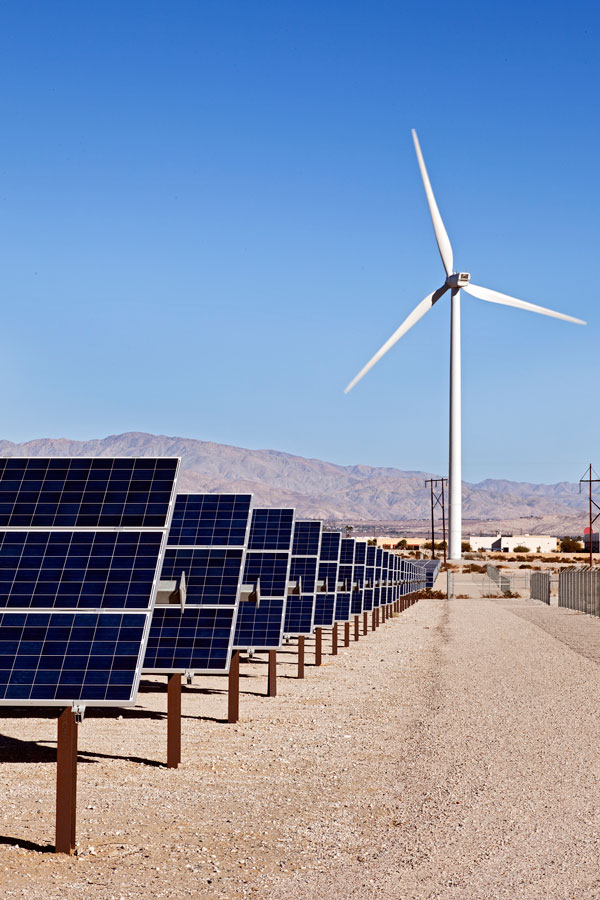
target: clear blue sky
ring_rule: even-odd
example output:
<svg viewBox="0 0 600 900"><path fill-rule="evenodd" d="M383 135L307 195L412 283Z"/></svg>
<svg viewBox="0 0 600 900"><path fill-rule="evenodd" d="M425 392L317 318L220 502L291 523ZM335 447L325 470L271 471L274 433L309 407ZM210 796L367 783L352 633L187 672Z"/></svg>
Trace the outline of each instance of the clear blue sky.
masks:
<svg viewBox="0 0 600 900"><path fill-rule="evenodd" d="M256 2L11 1L0 6L0 221L3 379L1 436L16 441L48 436L85 439L130 430L174 434L255 448L272 448L347 464L388 465L446 473L449 313L446 297L348 397L342 388L413 307L444 280L409 133L416 126L458 268L470 270L475 282L584 318L586 328L463 298L464 479L495 477L540 481L577 480L589 460L600 466L598 414L600 327L597 280L599 232L599 10L595 3L540 3Z"/></svg>

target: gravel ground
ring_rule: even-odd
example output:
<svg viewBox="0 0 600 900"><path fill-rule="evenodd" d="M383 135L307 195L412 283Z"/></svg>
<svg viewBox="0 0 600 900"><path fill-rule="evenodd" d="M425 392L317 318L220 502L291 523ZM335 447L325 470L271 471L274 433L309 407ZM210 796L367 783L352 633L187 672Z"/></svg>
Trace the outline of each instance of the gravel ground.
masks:
<svg viewBox="0 0 600 900"><path fill-rule="evenodd" d="M78 857L67 858L48 852L54 834L55 720L4 716L0 722L0 753L5 791L0 832L1 900L87 898L268 898L272 900L314 900L324 898L517 898L575 900L600 897L598 782L600 778L600 725L596 714L600 669L591 651L600 623L534 601L452 600L424 600L317 668L308 667L305 681L295 679L295 654L282 652L278 698L265 698L266 670L264 659L242 664L241 722L235 727L222 722L227 708L224 679L199 678L183 695L183 764L177 771L163 768L166 733L165 679L145 679L137 708L90 716L80 729Z"/></svg>

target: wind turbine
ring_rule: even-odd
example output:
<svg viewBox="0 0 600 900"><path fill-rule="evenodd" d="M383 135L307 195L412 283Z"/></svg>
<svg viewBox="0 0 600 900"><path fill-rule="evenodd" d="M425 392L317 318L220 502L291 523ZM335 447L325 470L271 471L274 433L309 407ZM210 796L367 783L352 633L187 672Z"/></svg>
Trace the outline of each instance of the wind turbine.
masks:
<svg viewBox="0 0 600 900"><path fill-rule="evenodd" d="M362 378L432 307L447 291L451 292L450 384L449 449L449 559L457 560L461 559L462 521L461 497L462 475L461 446L461 353L460 330L460 289L479 299L530 311L579 324L587 324L582 320L548 309L472 283L468 272L454 272L452 247L437 206L416 132L413 128L412 136L438 247L446 275L444 284L420 302L399 327L348 385L345 389L345 394L349 392Z"/></svg>

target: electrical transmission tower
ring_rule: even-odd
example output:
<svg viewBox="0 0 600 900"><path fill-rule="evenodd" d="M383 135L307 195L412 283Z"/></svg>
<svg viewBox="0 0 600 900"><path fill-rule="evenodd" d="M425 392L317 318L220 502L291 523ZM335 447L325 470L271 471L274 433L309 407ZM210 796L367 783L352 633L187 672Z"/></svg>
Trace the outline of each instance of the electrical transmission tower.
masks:
<svg viewBox="0 0 600 900"><path fill-rule="evenodd" d="M579 481L580 488L579 489L581 494L581 487L583 483L588 484L589 510L589 561L590 567L593 567L593 525L600 515L600 506L593 497L592 493L593 489L592 485L596 483L600 482L600 478L597 477L597 473L593 469L591 462L586 472ZM596 476L594 479L592 475Z"/></svg>
<svg viewBox="0 0 600 900"><path fill-rule="evenodd" d="M448 478L426 479L424 485L430 485L431 519L432 559L436 559L435 550L435 511L436 507L441 506L443 541L443 548L444 564L447 563L446 521L445 514L445 486L448 482Z"/></svg>

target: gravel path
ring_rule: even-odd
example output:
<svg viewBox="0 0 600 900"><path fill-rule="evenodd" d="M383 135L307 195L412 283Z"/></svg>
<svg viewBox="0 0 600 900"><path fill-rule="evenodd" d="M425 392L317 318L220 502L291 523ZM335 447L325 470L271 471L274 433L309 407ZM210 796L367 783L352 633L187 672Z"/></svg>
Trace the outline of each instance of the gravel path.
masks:
<svg viewBox="0 0 600 900"><path fill-rule="evenodd" d="M89 717L80 730L78 858L57 857L36 848L53 840L55 720L8 718L0 720L0 755L5 786L0 843L0 879L2 900L88 898L267 898L271 900L312 900L332 898L516 898L578 900L600 897L597 863L600 823L598 804L600 726L596 713L600 668L590 652L600 623L531 601L425 600L318 668L308 668L306 681L296 681L293 653L283 654L278 698L265 699L266 667L263 660L243 664L242 722L236 727L223 724L226 702L223 679L199 679L184 695L183 766L175 772L161 768L165 750L165 679L146 680L138 707L118 719L104 715Z"/></svg>

